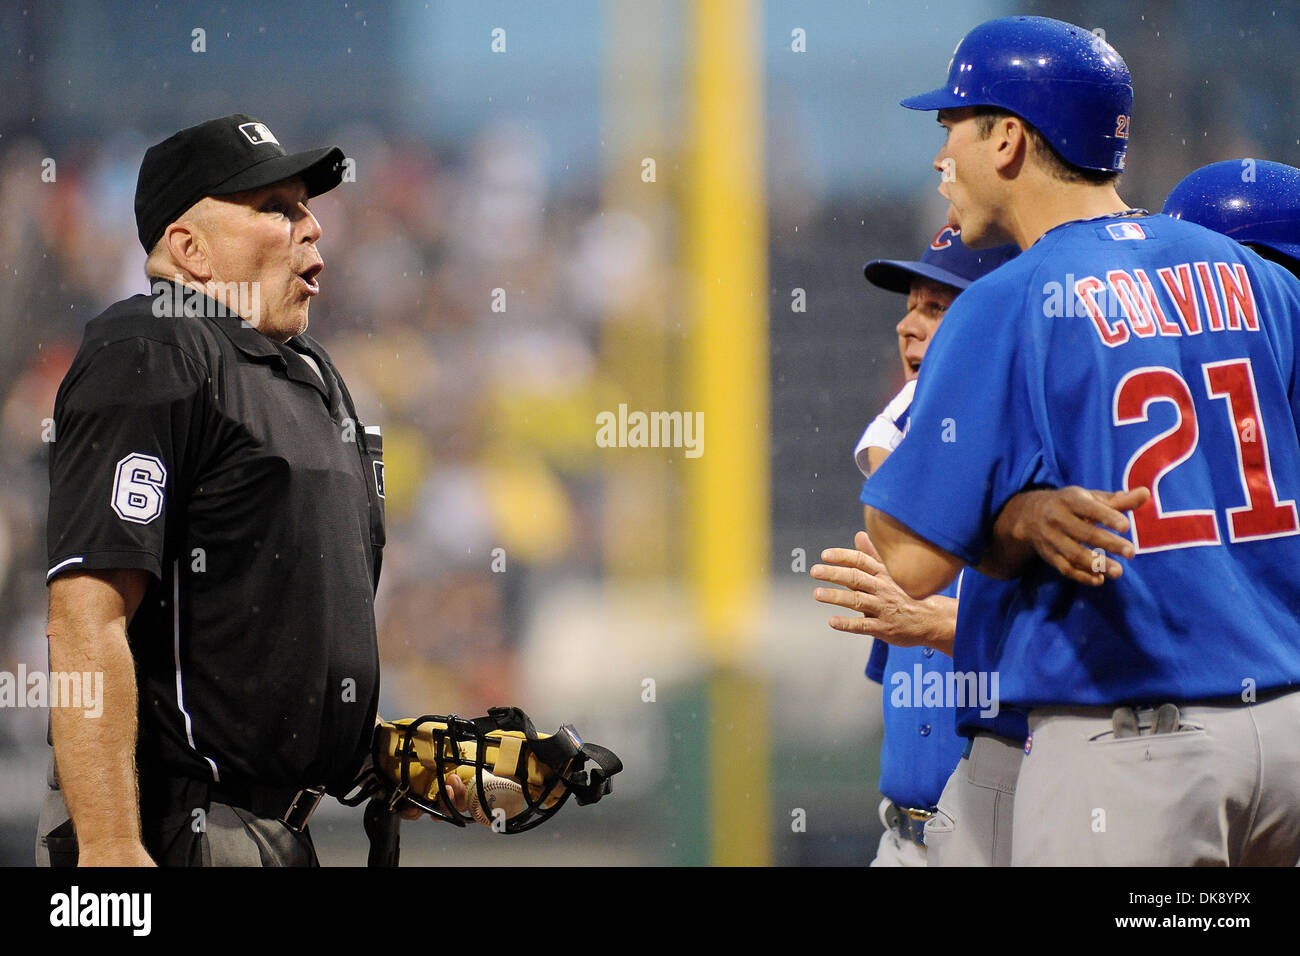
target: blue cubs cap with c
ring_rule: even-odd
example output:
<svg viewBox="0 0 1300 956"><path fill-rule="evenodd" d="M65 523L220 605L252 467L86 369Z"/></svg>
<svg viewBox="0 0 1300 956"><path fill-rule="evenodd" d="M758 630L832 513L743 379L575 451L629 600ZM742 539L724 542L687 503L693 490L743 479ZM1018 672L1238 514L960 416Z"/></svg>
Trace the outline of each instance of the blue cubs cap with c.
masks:
<svg viewBox="0 0 1300 956"><path fill-rule="evenodd" d="M918 276L960 289L964 289L976 280L1017 255L1021 249L1013 243L982 250L971 250L961 241L959 228L945 225L932 239L919 261L873 260L864 267L865 277L876 286L905 295L909 293L912 279Z"/></svg>

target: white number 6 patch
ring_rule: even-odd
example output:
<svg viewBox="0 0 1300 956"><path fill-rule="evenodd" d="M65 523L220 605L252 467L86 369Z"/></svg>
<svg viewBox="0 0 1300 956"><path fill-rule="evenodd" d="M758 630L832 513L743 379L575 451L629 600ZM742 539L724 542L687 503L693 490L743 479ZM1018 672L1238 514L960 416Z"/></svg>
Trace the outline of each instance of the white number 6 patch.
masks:
<svg viewBox="0 0 1300 956"><path fill-rule="evenodd" d="M162 512L167 469L157 457L134 452L122 459L117 465L113 486L111 504L115 513L124 520L136 523L146 524L157 518Z"/></svg>

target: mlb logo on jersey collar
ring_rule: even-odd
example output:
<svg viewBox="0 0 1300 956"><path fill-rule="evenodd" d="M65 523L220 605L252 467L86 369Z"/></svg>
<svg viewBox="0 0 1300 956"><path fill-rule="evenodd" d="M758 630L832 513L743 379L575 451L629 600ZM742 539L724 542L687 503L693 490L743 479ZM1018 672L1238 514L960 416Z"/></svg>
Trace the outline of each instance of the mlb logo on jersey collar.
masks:
<svg viewBox="0 0 1300 956"><path fill-rule="evenodd" d="M1148 234L1140 224L1132 222L1119 222L1105 225L1105 229L1110 238L1114 240L1140 240L1148 238Z"/></svg>

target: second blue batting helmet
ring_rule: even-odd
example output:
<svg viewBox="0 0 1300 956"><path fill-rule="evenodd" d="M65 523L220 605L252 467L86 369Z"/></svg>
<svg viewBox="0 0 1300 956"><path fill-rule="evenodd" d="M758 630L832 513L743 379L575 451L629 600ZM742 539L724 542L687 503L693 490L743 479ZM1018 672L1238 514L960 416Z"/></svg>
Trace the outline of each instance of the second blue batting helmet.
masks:
<svg viewBox="0 0 1300 956"><path fill-rule="evenodd" d="M1177 184L1166 199L1162 213L1199 224L1228 236L1242 243L1267 247L1294 260L1300 260L1300 169L1280 163L1262 160L1242 159L1213 163L1194 171Z"/></svg>
<svg viewBox="0 0 1300 956"><path fill-rule="evenodd" d="M1045 17L1016 16L992 20L975 27L959 43L950 62L946 86L901 101L902 106L920 111L991 105L1011 112L1031 123L1070 164L1086 169L1114 172L1124 169L1133 97L1130 73L1122 58L1101 36L1074 25Z"/></svg>

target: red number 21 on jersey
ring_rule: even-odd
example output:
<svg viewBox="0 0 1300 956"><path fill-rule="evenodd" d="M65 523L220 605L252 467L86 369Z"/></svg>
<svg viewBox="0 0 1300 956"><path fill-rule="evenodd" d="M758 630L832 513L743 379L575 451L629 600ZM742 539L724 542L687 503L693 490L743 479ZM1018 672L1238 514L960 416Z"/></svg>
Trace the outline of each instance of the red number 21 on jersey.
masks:
<svg viewBox="0 0 1300 956"><path fill-rule="evenodd" d="M1162 367L1142 367L1128 372L1116 388L1112 410L1115 426L1148 421L1148 405L1161 400L1174 404L1178 417L1173 427L1144 444L1129 461L1124 474L1124 488L1150 487L1151 501L1133 513L1135 542L1138 553L1221 543L1214 509L1167 512L1161 508L1158 484L1163 476L1193 455L1199 440L1199 431L1191 390L1176 370ZM1238 472L1247 504L1227 510L1230 541L1237 542L1296 534L1300 529L1294 500L1278 502L1250 359L1244 358L1203 364L1204 385L1210 398L1224 400L1233 426Z"/></svg>

